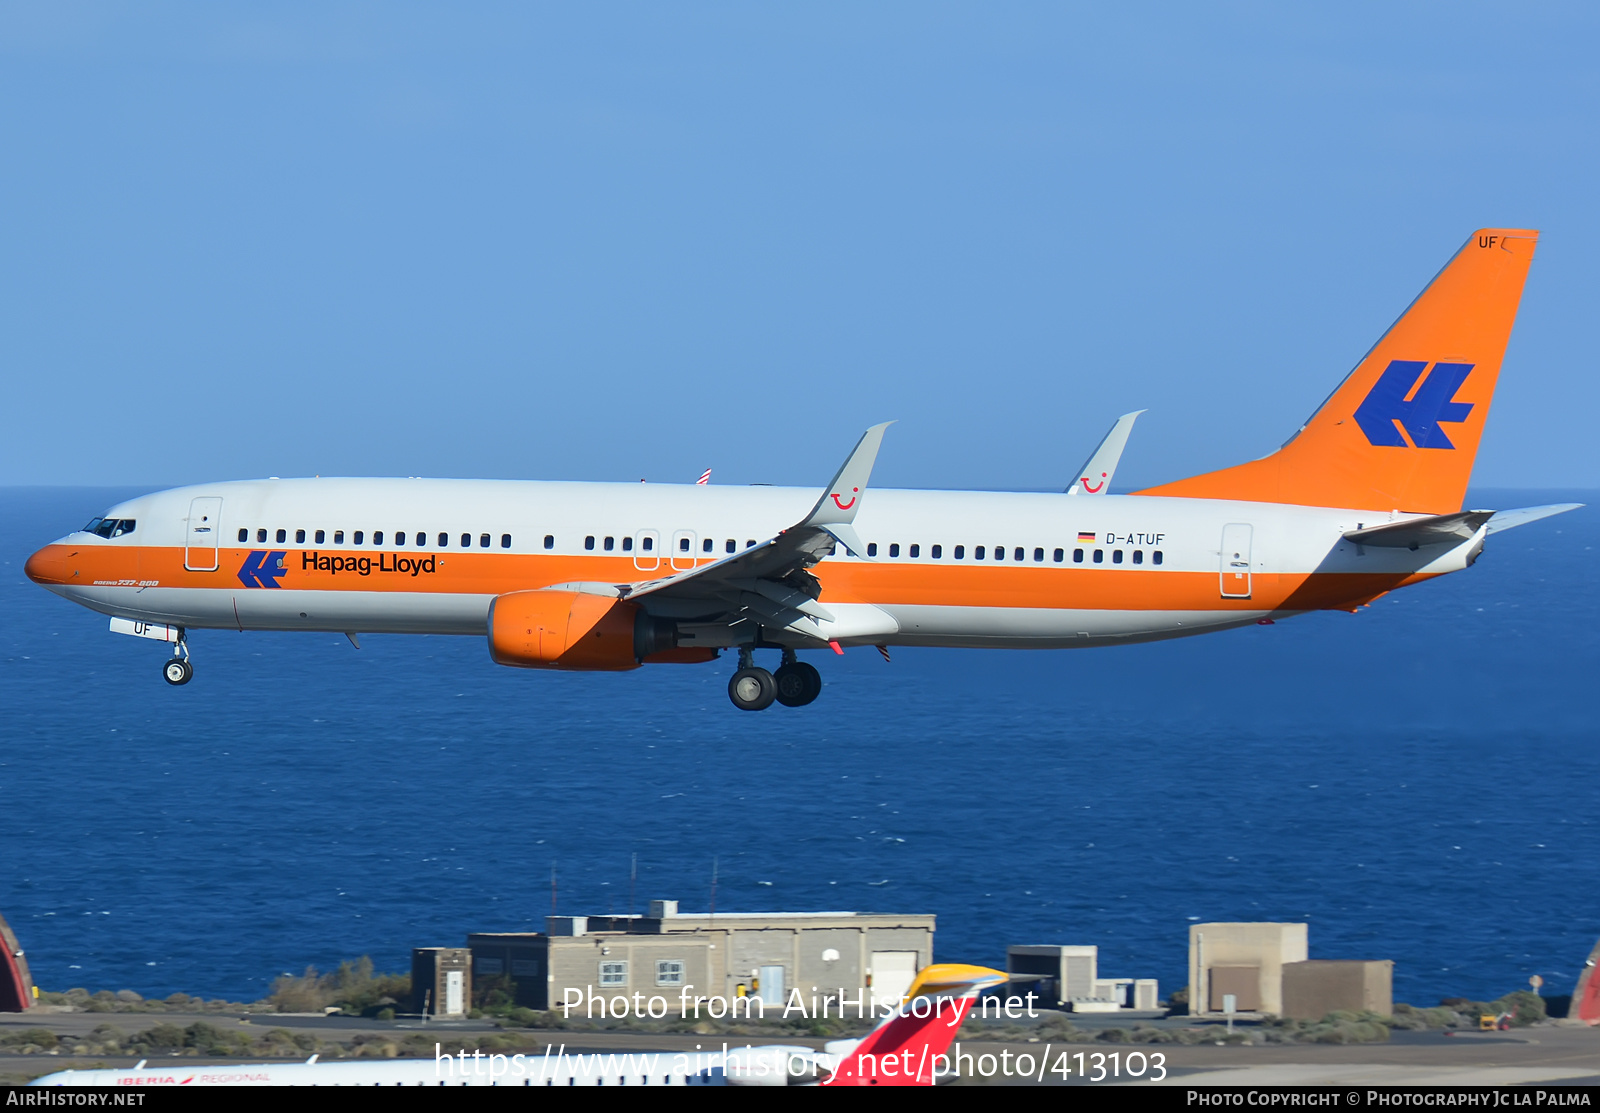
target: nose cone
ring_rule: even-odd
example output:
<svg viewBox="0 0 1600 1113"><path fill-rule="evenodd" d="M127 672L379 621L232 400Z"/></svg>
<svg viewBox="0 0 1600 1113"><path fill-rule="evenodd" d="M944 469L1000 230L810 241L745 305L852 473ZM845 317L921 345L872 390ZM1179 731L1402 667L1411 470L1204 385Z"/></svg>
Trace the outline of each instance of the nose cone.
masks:
<svg viewBox="0 0 1600 1113"><path fill-rule="evenodd" d="M64 584L70 577L67 560L68 552L67 547L57 544L51 544L46 546L29 557L25 565L25 574L36 583L47 586Z"/></svg>

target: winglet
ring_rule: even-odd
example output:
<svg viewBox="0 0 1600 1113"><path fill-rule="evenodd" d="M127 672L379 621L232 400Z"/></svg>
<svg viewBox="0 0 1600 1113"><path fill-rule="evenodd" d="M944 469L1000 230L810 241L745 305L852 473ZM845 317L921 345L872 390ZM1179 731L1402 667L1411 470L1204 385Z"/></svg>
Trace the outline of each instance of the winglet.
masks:
<svg viewBox="0 0 1600 1113"><path fill-rule="evenodd" d="M891 421L873 426L867 430L801 526L821 526L847 525L853 521L860 506L885 431ZM852 551L854 547L845 538L841 538Z"/></svg>
<svg viewBox="0 0 1600 1113"><path fill-rule="evenodd" d="M1103 495L1107 493L1112 479L1136 418L1147 410L1142 409L1120 416L1098 447L1080 469L1074 482L1065 492L1070 495Z"/></svg>

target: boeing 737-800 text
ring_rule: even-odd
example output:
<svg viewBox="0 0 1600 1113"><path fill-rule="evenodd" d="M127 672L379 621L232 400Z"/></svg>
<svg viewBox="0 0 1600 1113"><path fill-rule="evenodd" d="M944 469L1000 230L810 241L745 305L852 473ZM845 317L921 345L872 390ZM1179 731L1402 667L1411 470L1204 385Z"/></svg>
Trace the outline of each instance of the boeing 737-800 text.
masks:
<svg viewBox="0 0 1600 1113"><path fill-rule="evenodd" d="M1324 609L1355 609L1389 591L1471 566L1490 533L1568 509L1463 510L1463 499L1534 249L1535 231L1495 228L1476 232L1291 440L1267 458L1120 497L867 489L885 426L870 428L820 497L815 489L681 485L327 478L230 482L182 488L131 499L30 557L25 570L38 584L111 617L111 629L175 643L164 674L175 685L190 680L188 632L198 629L420 633L486 636L494 662L537 669L622 670L659 662L707 662L729 648L739 655L729 694L740 709L809 704L821 690L820 674L795 651L877 645L1052 648L1101 646L1203 633ZM1135 414L1124 417L1087 465L1072 493L1103 495ZM753 661L761 648L783 654L775 675Z"/></svg>

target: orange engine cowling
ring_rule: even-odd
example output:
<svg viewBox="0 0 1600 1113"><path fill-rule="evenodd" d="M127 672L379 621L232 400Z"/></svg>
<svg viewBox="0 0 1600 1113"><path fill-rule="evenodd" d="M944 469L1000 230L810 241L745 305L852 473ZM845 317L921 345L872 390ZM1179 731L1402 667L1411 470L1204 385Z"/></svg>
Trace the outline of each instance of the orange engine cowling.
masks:
<svg viewBox="0 0 1600 1113"><path fill-rule="evenodd" d="M498 664L519 667L537 667L582 670L628 670L639 666L639 657L635 649L635 627L639 606L603 596L567 591L531 590L503 594L492 602L489 618L490 657Z"/></svg>
<svg viewBox="0 0 1600 1113"><path fill-rule="evenodd" d="M638 605L599 595L557 590L527 590L500 595L492 602L489 618L489 646L492 659L498 664L517 667L620 671L637 668L643 659L674 653L677 627L672 622L647 616Z"/></svg>

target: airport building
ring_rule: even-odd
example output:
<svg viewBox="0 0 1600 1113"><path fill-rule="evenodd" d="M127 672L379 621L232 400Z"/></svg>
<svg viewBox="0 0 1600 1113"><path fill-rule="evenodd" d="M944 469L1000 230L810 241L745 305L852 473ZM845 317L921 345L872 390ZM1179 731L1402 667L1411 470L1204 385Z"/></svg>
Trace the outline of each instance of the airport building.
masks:
<svg viewBox="0 0 1600 1113"><path fill-rule="evenodd" d="M1237 1016L1277 1016L1316 1020L1336 1010L1366 1011L1381 1015L1392 1015L1392 960L1309 960L1308 927L1305 923L1217 922L1190 925L1189 967L1192 1015L1219 1018L1231 1012Z"/></svg>
<svg viewBox="0 0 1600 1113"><path fill-rule="evenodd" d="M618 997L650 1002L674 1015L692 1006L694 998L758 998L768 1016L779 1015L797 989L809 1012L814 997L852 1002L901 999L918 970L932 961L935 916L841 912L680 914L677 901L653 901L644 916L549 916L545 933L476 933L468 936L472 984L480 995L499 988L520 1006L541 1010L560 1008L563 1002L578 1002L572 1016L598 1015ZM702 1015L726 1006L705 1002Z"/></svg>
<svg viewBox="0 0 1600 1113"><path fill-rule="evenodd" d="M1098 968L1098 947L1094 945L1014 945L1007 948L1007 972L1011 977L1010 994L1036 993L1040 1007L1057 1008L1078 1012L1161 1014L1158 983L1156 979L1102 978Z"/></svg>

